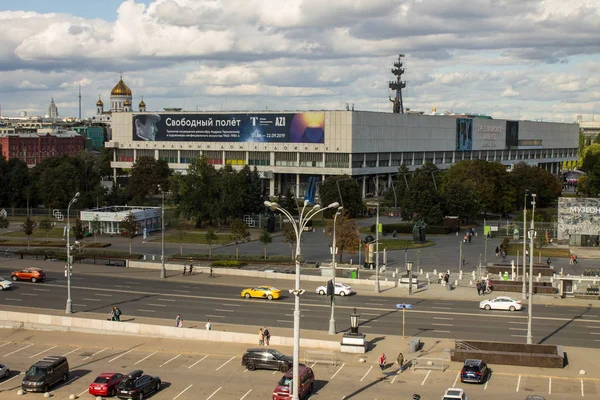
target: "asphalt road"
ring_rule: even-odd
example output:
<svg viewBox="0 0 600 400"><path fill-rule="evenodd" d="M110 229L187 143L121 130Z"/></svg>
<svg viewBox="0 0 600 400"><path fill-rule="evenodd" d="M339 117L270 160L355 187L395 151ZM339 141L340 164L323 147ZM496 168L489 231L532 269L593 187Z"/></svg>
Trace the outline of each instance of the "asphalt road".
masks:
<svg viewBox="0 0 600 400"><path fill-rule="evenodd" d="M280 300L243 299L239 294L244 287L244 277L239 277L239 285L230 285L150 279L146 270L139 270L139 275L128 273L126 277L119 276L124 270L120 268L108 269L112 276L94 273L90 266L72 277L72 290L73 308L75 312L108 312L112 305L119 305L124 314L123 319L134 316L173 319L179 312L189 321L205 321L209 318L215 323L261 326L292 328L293 324L293 300L287 293L294 283L289 280L289 287L280 287L286 295ZM527 328L527 309L520 312L486 311L479 309L477 302L431 299L421 300L375 295L359 289L356 295L336 298L336 317L339 331L346 327L354 308L361 314L361 331L373 337L391 334L398 335L402 333L402 312L395 308L396 303L413 303L413 309L405 312L405 335L463 339L524 342ZM535 343L540 343L600 348L600 309L566 306L534 306L533 330ZM0 304L48 309L65 309L67 280L57 266L53 270L47 269L48 281L40 283L18 282L13 290L0 292ZM329 299L308 290L301 299L301 329L327 331L331 311ZM0 267L0 276L9 277L11 268Z"/></svg>

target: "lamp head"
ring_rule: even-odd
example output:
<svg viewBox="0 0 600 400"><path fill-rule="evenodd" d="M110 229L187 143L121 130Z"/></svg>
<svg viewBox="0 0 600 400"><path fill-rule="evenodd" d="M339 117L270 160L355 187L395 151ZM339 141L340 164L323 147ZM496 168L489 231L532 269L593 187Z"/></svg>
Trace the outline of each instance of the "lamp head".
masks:
<svg viewBox="0 0 600 400"><path fill-rule="evenodd" d="M305 199L304 202L304 206L308 206L310 203L311 202L307 199Z"/></svg>
<svg viewBox="0 0 600 400"><path fill-rule="evenodd" d="M334 202L330 204L326 207L329 208L337 208L339 207L339 203L338 202Z"/></svg>
<svg viewBox="0 0 600 400"><path fill-rule="evenodd" d="M80 192L78 192L75 194L75 198L78 198L80 196Z"/></svg>
<svg viewBox="0 0 600 400"><path fill-rule="evenodd" d="M321 205L319 204L315 204L313 208L313 210L319 210L321 207Z"/></svg>

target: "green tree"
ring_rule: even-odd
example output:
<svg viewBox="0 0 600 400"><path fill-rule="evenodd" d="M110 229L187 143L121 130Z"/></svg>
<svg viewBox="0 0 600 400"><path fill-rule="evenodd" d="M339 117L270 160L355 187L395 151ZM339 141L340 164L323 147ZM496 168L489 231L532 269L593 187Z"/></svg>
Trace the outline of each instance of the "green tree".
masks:
<svg viewBox="0 0 600 400"><path fill-rule="evenodd" d="M287 222L289 223L284 223L283 228L283 242L289 244L291 249L292 259L293 261L295 258L295 248L297 240L296 234L292 222Z"/></svg>
<svg viewBox="0 0 600 400"><path fill-rule="evenodd" d="M517 163L509 174L513 186L518 194L518 196L513 198L514 203L514 208L522 210L525 190L529 188L529 194L533 193L537 194L536 202L538 207L542 208L555 206L556 201L562 192L562 184L560 180L549 172L536 166L531 166L524 163Z"/></svg>
<svg viewBox="0 0 600 400"><path fill-rule="evenodd" d="M406 214L404 211L406 207L406 194L408 186L408 182L410 181L412 173L411 173L404 163L399 168L398 172L396 176L396 181L392 183L394 187L391 187L385 192L384 199L388 202L392 204L396 204L399 210L398 211L400 215L403 219L408 219L412 216Z"/></svg>
<svg viewBox="0 0 600 400"><path fill-rule="evenodd" d="M200 157L194 163L190 164L186 175L182 175L176 180L177 198L179 199L178 210L184 217L195 220L197 228L201 226L202 221L214 219L217 215L217 205L220 200L218 176L214 167L209 163L205 157Z"/></svg>
<svg viewBox="0 0 600 400"><path fill-rule="evenodd" d="M168 188L171 171L166 160L161 159L157 160L152 157L141 157L136 160L132 167L128 185L128 190L134 204L146 204L147 198L151 195L158 194L158 187Z"/></svg>
<svg viewBox="0 0 600 400"><path fill-rule="evenodd" d="M264 192L263 187L263 182L259 174L256 165L251 171L249 166L246 164L240 172L244 185L244 191L243 210L244 214L258 214L263 212L264 206L263 204L264 200L263 196Z"/></svg>
<svg viewBox="0 0 600 400"><path fill-rule="evenodd" d="M428 224L433 225L440 224L443 216L442 202L442 198L435 185L440 181L438 175L439 170L431 162L427 162L423 167L417 169L410 181L408 189L406 193L407 203L407 207L410 214L422 216Z"/></svg>
<svg viewBox="0 0 600 400"><path fill-rule="evenodd" d="M76 218L75 223L72 229L73 232L75 237L75 240L80 240L84 238L84 229L82 221L78 218Z"/></svg>
<svg viewBox="0 0 600 400"><path fill-rule="evenodd" d="M214 229L210 228L208 228L205 234L205 240L209 247L209 259L212 258L212 246L217 242L218 238L217 234L215 233Z"/></svg>
<svg viewBox="0 0 600 400"><path fill-rule="evenodd" d="M8 218L3 215L0 215L0 239L2 238L4 230L8 228L9 227L9 223Z"/></svg>
<svg viewBox="0 0 600 400"><path fill-rule="evenodd" d="M39 229L40 229L46 232L47 237L47 241L49 240L48 236L50 231L53 229L53 225L52 222L48 219L44 219L39 222Z"/></svg>
<svg viewBox="0 0 600 400"><path fill-rule="evenodd" d="M35 184L35 188L40 200L46 208L54 209L55 208L65 208L73 196L78 190L78 183L76 178L78 174L77 168L72 164L69 156L63 156L59 157L51 157L44 159L32 169L32 180Z"/></svg>
<svg viewBox="0 0 600 400"><path fill-rule="evenodd" d="M120 222L119 227L121 234L129 238L129 253L132 254L132 240L137 234L138 228L139 230L139 225L135 217L130 213Z"/></svg>
<svg viewBox="0 0 600 400"><path fill-rule="evenodd" d="M267 245L271 243L272 243L272 236L268 231L267 229L263 229L260 236L259 237L259 241L263 244L264 248L264 258L266 261L267 257Z"/></svg>
<svg viewBox="0 0 600 400"><path fill-rule="evenodd" d="M218 196L221 200L215 204L219 216L225 224L228 217L237 218L241 217L243 212L244 202L245 183L241 174L234 170L230 163L221 168L217 173L219 185L218 190Z"/></svg>
<svg viewBox="0 0 600 400"><path fill-rule="evenodd" d="M184 218L180 218L178 221L177 226L175 231L175 235L179 244L180 244L180 255L184 254L183 253L182 245L184 240L192 226L189 220Z"/></svg>
<svg viewBox="0 0 600 400"><path fill-rule="evenodd" d="M25 234L27 237L28 248L29 248L29 244L30 236L32 235L35 228L36 227L36 223L28 216L25 221L22 225L22 230Z"/></svg>
<svg viewBox="0 0 600 400"><path fill-rule="evenodd" d="M91 232L93 233L94 237L94 243L97 243L97 235L101 230L101 223L97 214L93 220L92 220L90 224Z"/></svg>
<svg viewBox="0 0 600 400"><path fill-rule="evenodd" d="M334 202L338 202L341 206L343 204L344 208L351 216L355 216L364 211L364 205L362 201L362 197L361 190L358 183L353 179L347 175L339 175L337 176L329 177L319 185L319 195L322 206L324 207Z"/></svg>
<svg viewBox="0 0 600 400"><path fill-rule="evenodd" d="M248 227L246 223L240 218L235 218L237 219L233 219L230 225L230 238L235 242L236 246L236 259L238 259L238 246L240 242L245 242L250 240L250 232L248 231Z"/></svg>
<svg viewBox="0 0 600 400"><path fill-rule="evenodd" d="M360 244L360 238L358 228L354 220L338 217L336 220L335 232L336 236L336 246L338 250L338 262L342 263L344 251L350 254L354 254L358 251ZM333 235L333 220L329 225L328 230L331 235Z"/></svg>

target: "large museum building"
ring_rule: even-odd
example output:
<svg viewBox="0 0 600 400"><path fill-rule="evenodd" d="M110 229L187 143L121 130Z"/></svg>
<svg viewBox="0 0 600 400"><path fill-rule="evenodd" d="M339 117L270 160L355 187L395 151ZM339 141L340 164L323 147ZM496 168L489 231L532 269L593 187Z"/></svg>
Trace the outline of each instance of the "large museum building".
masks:
<svg viewBox="0 0 600 400"><path fill-rule="evenodd" d="M235 168L241 168L245 165L256 166L262 177L269 182L265 185L269 195L285 194L289 188L301 197L309 182L321 181L333 176L346 174L357 180L362 187L363 198L380 193L394 180L400 165L405 164L412 172L429 160L442 170L462 160L474 160L499 161L510 169L515 163L524 162L558 173L563 162L577 160L578 144L578 124L496 119L451 115L397 114L378 112L346 110L342 111L238 112L119 112L112 115L112 139L105 145L114 149L114 157L111 165L115 174L118 168L130 168L137 159L147 156L166 160L174 171L185 173L189 165L199 156L203 156L216 167L230 164Z"/></svg>

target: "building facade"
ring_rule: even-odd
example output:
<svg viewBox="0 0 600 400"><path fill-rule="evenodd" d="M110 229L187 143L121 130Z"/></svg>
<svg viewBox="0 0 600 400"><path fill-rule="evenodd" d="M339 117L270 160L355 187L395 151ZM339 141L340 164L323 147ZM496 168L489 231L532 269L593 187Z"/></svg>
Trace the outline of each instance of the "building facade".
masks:
<svg viewBox="0 0 600 400"><path fill-rule="evenodd" d="M97 221L99 225L99 234L121 234L120 224L128 215L132 215L135 219L139 226L137 234L145 234L162 229L161 207L146 207L116 206L107 207L92 209L80 212L80 220L87 224L87 229L92 232L92 223Z"/></svg>
<svg viewBox="0 0 600 400"><path fill-rule="evenodd" d="M476 160L497 161L508 167L522 161L558 173L563 162L576 160L578 156L578 126L574 124L501 120L440 115L400 114L347 110L343 111L279 112L210 112L120 113L112 116L113 137L105 146L115 149L112 167L116 173L117 168L130 168L137 158L147 156L166 160L173 170L185 173L190 163L200 156L206 157L210 163L218 167L227 164L239 169L245 165L256 166L262 177L267 181L269 195L285 194L289 188L300 197L311 179L325 180L329 176L346 174L359 181L364 197L380 193L391 184L400 166L404 164L412 171L429 161L442 170L462 160Z"/></svg>
<svg viewBox="0 0 600 400"><path fill-rule="evenodd" d="M600 199L596 198L583 198L561 197L558 202L558 231L557 236L559 240L569 240L569 245L574 246L588 246L598 247L600 234Z"/></svg>
<svg viewBox="0 0 600 400"><path fill-rule="evenodd" d="M85 138L73 131L65 131L61 132L46 132L15 134L0 134L0 154L7 160L14 158L20 159L25 162L28 166L34 166L41 162L45 158L64 155L75 155L79 152L84 150L85 142Z"/></svg>
<svg viewBox="0 0 600 400"><path fill-rule="evenodd" d="M101 126L81 126L71 128L76 132L85 137L86 140L85 149L88 150L100 151L104 146L105 139L104 132L104 128Z"/></svg>

